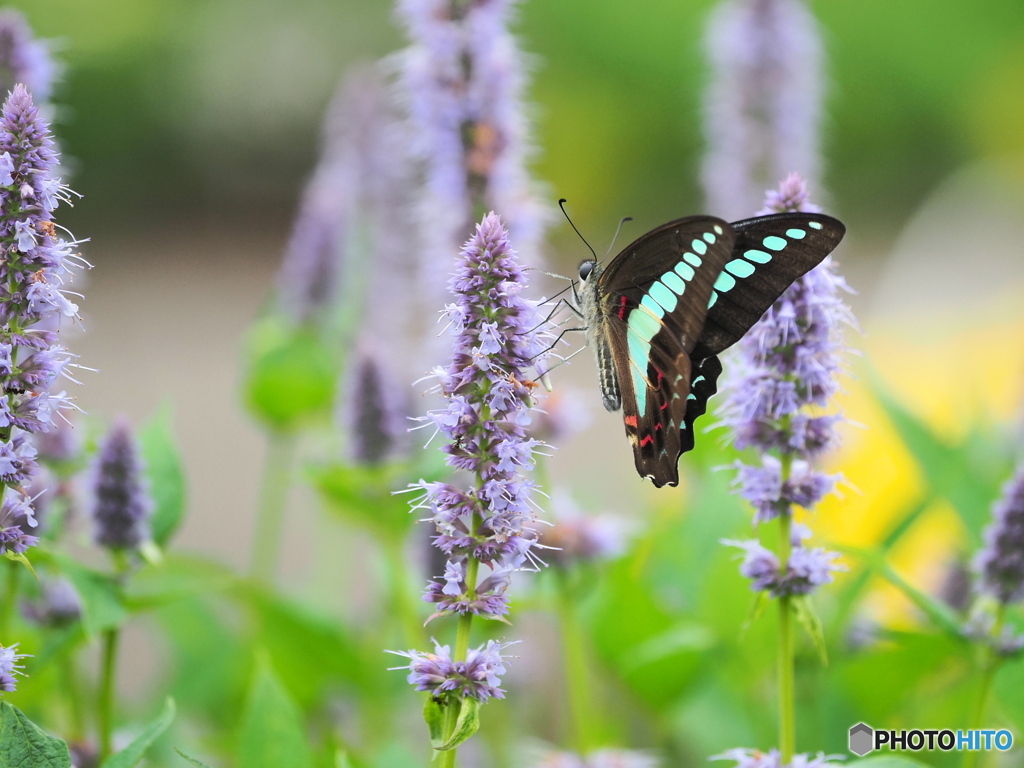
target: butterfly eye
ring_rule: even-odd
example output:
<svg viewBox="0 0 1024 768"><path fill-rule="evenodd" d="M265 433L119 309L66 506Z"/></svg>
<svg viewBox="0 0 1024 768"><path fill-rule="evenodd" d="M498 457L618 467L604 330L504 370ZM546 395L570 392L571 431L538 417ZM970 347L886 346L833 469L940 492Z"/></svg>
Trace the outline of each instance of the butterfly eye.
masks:
<svg viewBox="0 0 1024 768"><path fill-rule="evenodd" d="M579 276L582 281L586 281L594 268L595 262L591 260L581 262L579 269Z"/></svg>

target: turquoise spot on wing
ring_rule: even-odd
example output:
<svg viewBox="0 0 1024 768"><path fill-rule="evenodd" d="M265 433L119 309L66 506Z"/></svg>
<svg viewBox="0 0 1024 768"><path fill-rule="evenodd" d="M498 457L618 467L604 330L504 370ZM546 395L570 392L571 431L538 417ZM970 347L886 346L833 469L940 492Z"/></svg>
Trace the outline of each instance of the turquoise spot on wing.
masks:
<svg viewBox="0 0 1024 768"><path fill-rule="evenodd" d="M691 248L697 253L701 255L705 255L707 251L707 244L700 240L696 239L691 242Z"/></svg>
<svg viewBox="0 0 1024 768"><path fill-rule="evenodd" d="M744 252L744 257L759 264L764 264L769 262L773 257L773 255L763 251L757 250L749 250Z"/></svg>
<svg viewBox="0 0 1024 768"><path fill-rule="evenodd" d="M683 253L683 259L688 263L695 267L699 268L702 264L702 260L697 256L689 252Z"/></svg>
<svg viewBox="0 0 1024 768"><path fill-rule="evenodd" d="M775 251L781 251L786 247L787 241L783 238L772 235L764 238L763 243L765 247Z"/></svg>
<svg viewBox="0 0 1024 768"><path fill-rule="evenodd" d="M705 375L701 375L699 376L693 380L692 385L694 386L700 382L705 380Z"/></svg>
<svg viewBox="0 0 1024 768"><path fill-rule="evenodd" d="M718 225L714 225L714 230L718 235L722 235L723 233L722 227Z"/></svg>
<svg viewBox="0 0 1024 768"><path fill-rule="evenodd" d="M649 297L645 297L640 306L629 314L628 328L645 342L649 342L661 327L660 318L665 311L652 301L650 305L646 304Z"/></svg>
<svg viewBox="0 0 1024 768"><path fill-rule="evenodd" d="M687 281L692 280L695 275L693 267L686 263L681 262L676 265L675 270L683 279Z"/></svg>
<svg viewBox="0 0 1024 768"><path fill-rule="evenodd" d="M709 300L708 305L708 309L714 306L716 302L718 297L718 293L716 291L712 291Z"/></svg>
<svg viewBox="0 0 1024 768"><path fill-rule="evenodd" d="M630 358L633 387L637 405L638 413L644 414L646 410L646 381L640 372L646 370L650 347L649 342L642 339L634 333L628 333L628 350Z"/></svg>
<svg viewBox="0 0 1024 768"><path fill-rule="evenodd" d="M721 272L713 285L717 291L726 292L732 289L736 284L735 278L731 275L725 272Z"/></svg>
<svg viewBox="0 0 1024 768"><path fill-rule="evenodd" d="M755 271L755 267L747 261L740 259L736 259L729 262L725 265L725 269L732 274L741 278L746 278L752 275Z"/></svg>
<svg viewBox="0 0 1024 768"><path fill-rule="evenodd" d="M786 232L787 237L798 240L803 239L806 235L806 231L802 229L794 228L792 229L788 229Z"/></svg>
<svg viewBox="0 0 1024 768"><path fill-rule="evenodd" d="M716 236L711 233L705 233L701 236L703 236L704 240L713 245L716 241Z"/></svg>
<svg viewBox="0 0 1024 768"><path fill-rule="evenodd" d="M690 400L694 400L696 399L696 395L691 392L688 396L687 399Z"/></svg>
<svg viewBox="0 0 1024 768"><path fill-rule="evenodd" d="M813 229L817 230L821 230L823 227L822 223L811 221L813 222L809 222L809 226Z"/></svg>
<svg viewBox="0 0 1024 768"><path fill-rule="evenodd" d="M684 293L686 285L676 272L667 272L660 278L662 282L677 295L681 295Z"/></svg>
<svg viewBox="0 0 1024 768"><path fill-rule="evenodd" d="M678 302L677 296L667 287L661 281L655 281L650 287L648 291L648 296L652 298L668 312L674 311Z"/></svg>

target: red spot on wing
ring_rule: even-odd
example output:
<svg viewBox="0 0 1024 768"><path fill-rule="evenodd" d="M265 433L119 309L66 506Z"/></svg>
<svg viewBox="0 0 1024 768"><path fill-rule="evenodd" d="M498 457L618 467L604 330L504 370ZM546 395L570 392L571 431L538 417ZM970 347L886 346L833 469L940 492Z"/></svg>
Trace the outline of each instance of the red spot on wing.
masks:
<svg viewBox="0 0 1024 768"><path fill-rule="evenodd" d="M669 401L666 400L660 407L660 410L663 411L667 409L669 405Z"/></svg>
<svg viewBox="0 0 1024 768"><path fill-rule="evenodd" d="M627 297L624 295L620 295L620 306L618 310L618 317L620 320L624 320L626 311Z"/></svg>
<svg viewBox="0 0 1024 768"><path fill-rule="evenodd" d="M628 426L633 428L637 428L637 416L633 415L624 417L624 423Z"/></svg>
<svg viewBox="0 0 1024 768"><path fill-rule="evenodd" d="M661 383L664 379L664 374L659 370L655 367L655 371L657 375L656 388L660 388Z"/></svg>
<svg viewBox="0 0 1024 768"><path fill-rule="evenodd" d="M662 428L662 424L660 423L656 423L655 426L655 431L661 430Z"/></svg>
<svg viewBox="0 0 1024 768"><path fill-rule="evenodd" d="M643 447L654 442L653 435L649 434L643 437L640 442L640 446Z"/></svg>

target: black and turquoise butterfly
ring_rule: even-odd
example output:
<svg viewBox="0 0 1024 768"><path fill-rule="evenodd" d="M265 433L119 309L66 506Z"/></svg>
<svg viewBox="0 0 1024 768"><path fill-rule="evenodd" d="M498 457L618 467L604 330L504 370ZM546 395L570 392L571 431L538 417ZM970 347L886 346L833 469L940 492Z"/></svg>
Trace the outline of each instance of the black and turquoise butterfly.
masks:
<svg viewBox="0 0 1024 768"><path fill-rule="evenodd" d="M838 244L846 231L842 222L822 214L782 213L730 223L709 216L692 216L669 222L645 234L619 253L606 267L592 259L582 262L578 271L582 285L577 297L578 309L585 319L588 342L596 352L604 405L608 411L623 410L626 433L632 445L638 474L651 479L656 487L678 484L678 456L694 447L694 421L705 412L722 369L717 355L740 339L793 282L822 261Z"/></svg>

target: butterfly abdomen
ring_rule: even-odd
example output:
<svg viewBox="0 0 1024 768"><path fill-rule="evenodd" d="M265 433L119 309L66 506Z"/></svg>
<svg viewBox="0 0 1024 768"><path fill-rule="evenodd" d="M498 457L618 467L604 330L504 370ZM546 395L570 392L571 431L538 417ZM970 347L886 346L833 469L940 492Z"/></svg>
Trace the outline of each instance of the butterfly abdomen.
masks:
<svg viewBox="0 0 1024 768"><path fill-rule="evenodd" d="M610 412L618 411L622 404L621 388L616 373L614 361L606 327L605 308L601 306L601 301L597 293L597 281L604 269L596 264L583 285L581 296L582 310L586 326L587 341L594 351L597 362L603 406ZM627 312L625 304L612 310L624 317Z"/></svg>

